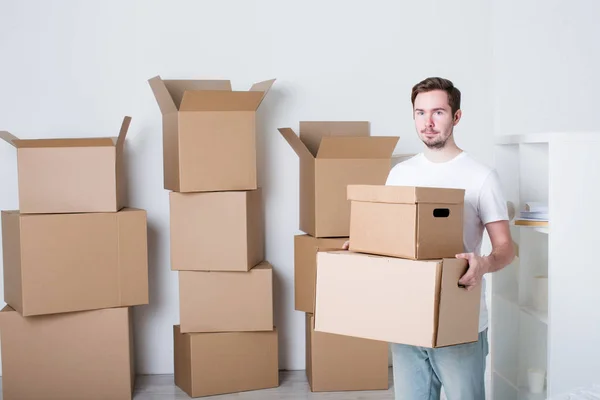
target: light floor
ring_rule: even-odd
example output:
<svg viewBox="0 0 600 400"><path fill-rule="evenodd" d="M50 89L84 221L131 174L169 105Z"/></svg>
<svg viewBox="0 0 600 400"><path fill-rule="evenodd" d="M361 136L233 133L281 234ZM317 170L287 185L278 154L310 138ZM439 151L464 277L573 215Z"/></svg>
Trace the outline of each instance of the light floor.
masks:
<svg viewBox="0 0 600 400"><path fill-rule="evenodd" d="M206 397L212 400L223 400L227 399L244 400L294 400L313 399L336 400L394 400L392 372L390 368L389 373L389 390L383 391L328 392L312 393L309 388L304 371L280 371L280 384L278 388ZM175 386L173 380L173 375L143 375L137 377L134 400L184 400L191 399L188 395ZM442 400L446 398L442 393ZM0 390L0 400L2 396Z"/></svg>

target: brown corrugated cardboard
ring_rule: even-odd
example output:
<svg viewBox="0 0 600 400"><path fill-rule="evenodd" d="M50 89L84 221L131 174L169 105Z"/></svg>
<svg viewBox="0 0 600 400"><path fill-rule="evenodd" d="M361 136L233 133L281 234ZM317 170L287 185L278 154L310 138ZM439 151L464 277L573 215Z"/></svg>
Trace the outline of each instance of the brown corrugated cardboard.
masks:
<svg viewBox="0 0 600 400"><path fill-rule="evenodd" d="M69 213L92 212L115 212L123 207L125 191L123 183L123 146L131 118L125 117L118 137L62 139L19 139L7 132L0 132L0 137L17 148L19 207L21 213Z"/></svg>
<svg viewBox="0 0 600 400"><path fill-rule="evenodd" d="M339 391L388 390L388 343L384 342L319 332L314 332L314 315L306 313L306 373L312 392Z"/></svg>
<svg viewBox="0 0 600 400"><path fill-rule="evenodd" d="M172 270L223 271L247 271L264 260L264 227L262 205L262 192L260 188L252 191L242 191L199 193L170 193L170 222L171 266Z"/></svg>
<svg viewBox="0 0 600 400"><path fill-rule="evenodd" d="M350 206L346 196L346 188L348 184L385 184L391 165L391 156L399 137L370 137L369 122L300 122L300 132L298 137L291 128L280 128L280 132L300 158L300 222L299 227L302 231L315 237L349 237Z"/></svg>
<svg viewBox="0 0 600 400"><path fill-rule="evenodd" d="M81 400L131 400L135 376L133 350L132 317L129 308L117 308L33 317L23 317L7 306L0 313L0 320L2 367L2 384L3 400L36 400L40 399Z"/></svg>
<svg viewBox="0 0 600 400"><path fill-rule="evenodd" d="M254 331L267 331L273 328L273 268L268 262L264 261L247 272L216 272L194 271L179 271L180 321L182 333L197 332Z"/></svg>
<svg viewBox="0 0 600 400"><path fill-rule="evenodd" d="M369 185L348 185L347 196L351 203L350 244L350 251L414 259L433 259L451 257L463 252L463 223L464 189L451 189L397 186Z"/></svg>
<svg viewBox="0 0 600 400"><path fill-rule="evenodd" d="M148 268L146 211L125 208L115 213L52 214L21 215L18 211L2 211L2 231L4 278L4 299L13 308L25 316L148 304Z"/></svg>
<svg viewBox="0 0 600 400"><path fill-rule="evenodd" d="M428 347L440 347L476 341L478 337L478 326L481 286L469 291L458 286L459 279L467 270L466 260L453 258L439 260L421 261L341 251L338 252L318 252L317 267L315 331Z"/></svg>
<svg viewBox="0 0 600 400"><path fill-rule="evenodd" d="M309 313L314 313L316 274L316 255L319 250L340 250L347 238L315 238L309 235L296 235L294 241L294 281L295 303L295 310L302 311Z"/></svg>
<svg viewBox="0 0 600 400"><path fill-rule="evenodd" d="M249 91L233 91L229 80L161 80L160 75L148 80L163 115L163 145L164 189L180 192L221 191L236 190L251 190L257 188L256 135L256 111L275 80L266 81L254 84Z"/></svg>
<svg viewBox="0 0 600 400"><path fill-rule="evenodd" d="M174 366L175 384L191 397L196 397L272 388L279 386L278 357L278 333L274 327L271 331L261 332L234 332L212 333L181 333L178 325L173 327L174 342Z"/></svg>

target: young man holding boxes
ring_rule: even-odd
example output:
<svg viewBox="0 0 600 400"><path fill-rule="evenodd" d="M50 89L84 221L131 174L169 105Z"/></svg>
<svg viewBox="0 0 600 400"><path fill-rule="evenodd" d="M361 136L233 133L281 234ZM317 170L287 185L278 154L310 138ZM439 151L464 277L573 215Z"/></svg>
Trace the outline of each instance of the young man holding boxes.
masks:
<svg viewBox="0 0 600 400"><path fill-rule="evenodd" d="M460 92L451 81L440 78L427 78L413 87L412 92L413 115L417 132L426 147L424 152L394 167L387 178L386 186L411 186L465 189L463 239L465 252L455 257L468 260L469 268L458 282L468 290L482 284L479 323L479 341L440 348L430 348L392 343L395 395L396 400L422 400L439 399L442 385L449 400L479 400L485 398L484 380L486 360L488 352L487 330L488 324L485 297L485 274L500 270L514 259L514 251L508 221L507 205L496 172L473 159L459 148L454 141L453 130L461 118L460 101ZM487 256L479 256L484 229L488 231L493 251ZM343 247L348 248L348 242Z"/></svg>

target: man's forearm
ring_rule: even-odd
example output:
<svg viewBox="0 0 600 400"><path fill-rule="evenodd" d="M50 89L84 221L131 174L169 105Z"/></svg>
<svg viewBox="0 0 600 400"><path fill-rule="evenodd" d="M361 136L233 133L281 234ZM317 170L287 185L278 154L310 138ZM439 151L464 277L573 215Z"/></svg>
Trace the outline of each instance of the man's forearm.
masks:
<svg viewBox="0 0 600 400"><path fill-rule="evenodd" d="M500 270L511 263L515 256L514 247L512 242L507 242L507 243L500 245L494 247L491 253L487 256L482 258L485 260L486 270L487 273L492 273Z"/></svg>

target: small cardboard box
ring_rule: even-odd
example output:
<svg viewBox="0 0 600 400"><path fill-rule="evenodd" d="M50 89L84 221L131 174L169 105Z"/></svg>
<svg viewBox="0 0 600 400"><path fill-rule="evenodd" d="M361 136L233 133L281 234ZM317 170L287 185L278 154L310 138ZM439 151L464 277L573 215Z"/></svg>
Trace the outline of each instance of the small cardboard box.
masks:
<svg viewBox="0 0 600 400"><path fill-rule="evenodd" d="M115 213L53 214L22 215L17 211L2 211L2 234L4 277L4 300L23 316L28 316L148 304L148 268L146 211L125 208Z"/></svg>
<svg viewBox="0 0 600 400"><path fill-rule="evenodd" d="M122 163L123 159L123 147L131 118L125 117L118 137L57 139L20 139L7 132L0 132L0 137L17 148L19 207L21 214L105 212L115 212L123 208L125 192Z"/></svg>
<svg viewBox="0 0 600 400"><path fill-rule="evenodd" d="M259 263L264 260L264 227L262 201L262 189L250 191L242 191L199 193L170 193L170 222L171 266L172 270L223 271L248 271Z"/></svg>
<svg viewBox="0 0 600 400"><path fill-rule="evenodd" d="M179 271L180 323L182 333L197 332L254 331L267 331L273 328L273 268L268 262L264 261L247 272L225 272Z"/></svg>
<svg viewBox="0 0 600 400"><path fill-rule="evenodd" d="M433 259L451 257L463 252L463 223L464 189L451 189L397 186L369 185L349 185L347 189L348 198L351 202L350 251L414 259Z"/></svg>
<svg viewBox="0 0 600 400"><path fill-rule="evenodd" d="M252 190L257 188L256 133L256 111L275 80L266 81L254 84L249 91L233 91L229 80L161 80L160 75L148 80L163 115L163 146L164 188L178 192L223 191L238 190Z"/></svg>
<svg viewBox="0 0 600 400"><path fill-rule="evenodd" d="M275 327L265 332L185 333L181 333L179 326L174 326L173 330L174 340L174 374L175 384L191 397L198 397L279 387L278 348L278 333Z"/></svg>
<svg viewBox="0 0 600 400"><path fill-rule="evenodd" d="M294 281L295 303L295 310L302 311L308 313L314 313L316 276L316 257L318 251L331 250L341 250L343 245L347 238L315 238L309 235L296 235L294 239Z"/></svg>
<svg viewBox="0 0 600 400"><path fill-rule="evenodd" d="M421 261L341 251L337 252L319 252L317 258L317 273L315 331L404 344L433 348L477 341L480 304L481 286L469 291L458 286L459 279L467 270L466 260L456 258L439 260Z"/></svg>
<svg viewBox="0 0 600 400"><path fill-rule="evenodd" d="M314 237L349 237L350 205L346 197L347 184L384 184L390 171L392 153L399 139L398 137L370 137L369 122L300 122L299 137L291 128L282 128L278 130L300 158L299 190L300 194L300 230Z"/></svg>
<svg viewBox="0 0 600 400"><path fill-rule="evenodd" d="M65 400L128 400L132 399L135 376L133 350L132 316L129 308L117 308L24 318L7 305L0 313L0 320L2 367L2 392L4 400L58 399Z"/></svg>
<svg viewBox="0 0 600 400"><path fill-rule="evenodd" d="M339 335L318 332L314 332L314 314L306 313L306 374L312 392L347 391L388 390L388 343Z"/></svg>

